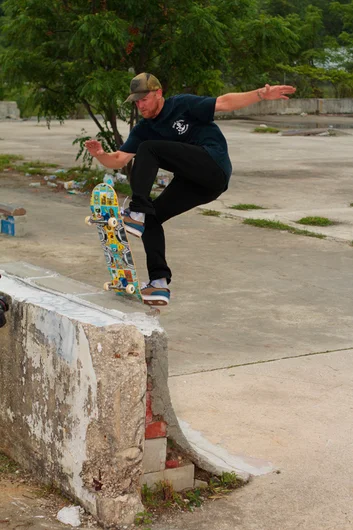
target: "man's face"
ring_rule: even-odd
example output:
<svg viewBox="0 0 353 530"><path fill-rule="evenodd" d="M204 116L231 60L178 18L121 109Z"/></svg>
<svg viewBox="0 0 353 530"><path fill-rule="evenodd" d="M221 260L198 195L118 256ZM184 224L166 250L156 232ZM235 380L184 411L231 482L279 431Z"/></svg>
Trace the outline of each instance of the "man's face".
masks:
<svg viewBox="0 0 353 530"><path fill-rule="evenodd" d="M156 91L152 91L148 93L145 97L135 102L139 112L143 117L143 118L148 119L153 118L159 113L160 109L161 96L162 90L158 90Z"/></svg>

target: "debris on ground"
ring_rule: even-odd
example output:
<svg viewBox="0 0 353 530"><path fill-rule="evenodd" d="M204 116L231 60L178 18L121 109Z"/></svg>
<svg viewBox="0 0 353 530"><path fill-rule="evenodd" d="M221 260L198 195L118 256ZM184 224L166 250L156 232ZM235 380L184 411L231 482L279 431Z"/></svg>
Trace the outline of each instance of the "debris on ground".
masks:
<svg viewBox="0 0 353 530"><path fill-rule="evenodd" d="M57 519L61 522L65 524L70 525L74 527L78 527L81 525L80 514L81 509L80 506L69 506L63 508L59 511L57 515Z"/></svg>

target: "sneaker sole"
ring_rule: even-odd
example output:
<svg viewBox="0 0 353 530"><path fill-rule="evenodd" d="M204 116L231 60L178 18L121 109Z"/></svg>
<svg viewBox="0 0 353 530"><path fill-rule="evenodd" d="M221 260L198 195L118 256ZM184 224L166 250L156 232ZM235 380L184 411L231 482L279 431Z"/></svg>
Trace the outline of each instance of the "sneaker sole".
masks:
<svg viewBox="0 0 353 530"><path fill-rule="evenodd" d="M146 295L142 295L143 300L145 304L150 305L156 305L160 306L164 305L164 306L169 304L169 299L164 297L157 297L152 295L150 296Z"/></svg>
<svg viewBox="0 0 353 530"><path fill-rule="evenodd" d="M126 232L127 232L135 236L136 237L141 238L143 233L144 232L142 232L138 230L133 228L126 224L124 224Z"/></svg>

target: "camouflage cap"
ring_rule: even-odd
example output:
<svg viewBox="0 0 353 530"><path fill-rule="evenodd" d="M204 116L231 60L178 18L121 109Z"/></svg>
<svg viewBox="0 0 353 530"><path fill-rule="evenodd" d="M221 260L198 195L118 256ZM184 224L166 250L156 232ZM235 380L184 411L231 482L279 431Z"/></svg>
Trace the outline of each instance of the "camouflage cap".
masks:
<svg viewBox="0 0 353 530"><path fill-rule="evenodd" d="M161 84L157 78L153 75L148 73L141 73L132 79L130 85L130 93L129 97L124 102L130 102L137 101L142 98L146 96L150 91L155 91L162 88Z"/></svg>

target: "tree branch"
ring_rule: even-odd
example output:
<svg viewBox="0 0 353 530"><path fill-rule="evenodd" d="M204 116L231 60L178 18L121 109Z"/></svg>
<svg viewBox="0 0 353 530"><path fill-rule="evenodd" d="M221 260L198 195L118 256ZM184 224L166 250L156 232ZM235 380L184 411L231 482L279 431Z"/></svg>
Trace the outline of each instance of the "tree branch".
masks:
<svg viewBox="0 0 353 530"><path fill-rule="evenodd" d="M103 131L104 133L104 129L93 113L91 107L87 101L88 100L83 99L82 101L90 116L102 133Z"/></svg>

